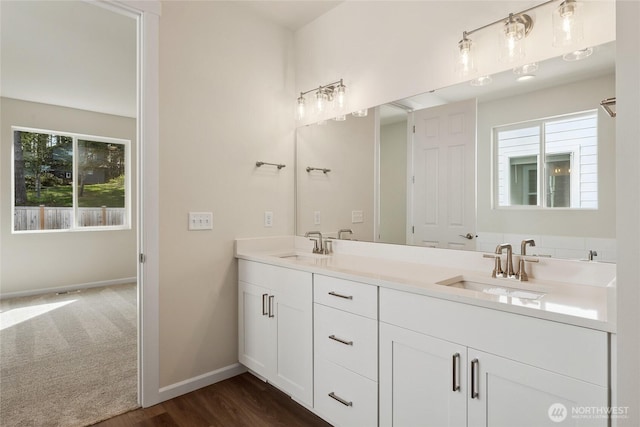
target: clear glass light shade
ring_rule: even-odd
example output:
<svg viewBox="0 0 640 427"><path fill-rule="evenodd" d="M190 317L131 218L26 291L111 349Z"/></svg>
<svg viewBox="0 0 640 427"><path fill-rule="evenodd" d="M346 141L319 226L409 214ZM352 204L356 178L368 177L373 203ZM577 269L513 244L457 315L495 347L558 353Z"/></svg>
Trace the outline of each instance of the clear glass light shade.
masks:
<svg viewBox="0 0 640 427"><path fill-rule="evenodd" d="M336 87L334 91L334 95L335 108L336 108L341 111L345 107L346 101L346 86L343 85L345 84L339 83Z"/></svg>
<svg viewBox="0 0 640 427"><path fill-rule="evenodd" d="M589 47L586 48L566 53L562 56L565 61L576 61L584 59L592 55L593 51L593 48Z"/></svg>
<svg viewBox="0 0 640 427"><path fill-rule="evenodd" d="M476 72L475 59L475 50L472 41L466 37L466 34L458 44L458 48L456 51L456 73L462 77L466 77L475 73Z"/></svg>
<svg viewBox="0 0 640 427"><path fill-rule="evenodd" d="M296 118L297 120L301 120L305 118L306 112L306 102L305 97L301 95L297 100L296 109Z"/></svg>
<svg viewBox="0 0 640 427"><path fill-rule="evenodd" d="M575 0L564 0L553 13L553 45L556 47L570 46L580 42L584 38L583 29L583 25L578 4Z"/></svg>
<svg viewBox="0 0 640 427"><path fill-rule="evenodd" d="M328 102L328 97L326 93L323 89L319 89L316 93L316 103L315 101L316 113L319 113L318 114L322 113L326 110Z"/></svg>
<svg viewBox="0 0 640 427"><path fill-rule="evenodd" d="M525 56L524 45L524 39L526 35L524 23L518 21L511 16L505 24L500 34L500 50L501 54L500 56L503 61L510 62L518 60Z"/></svg>

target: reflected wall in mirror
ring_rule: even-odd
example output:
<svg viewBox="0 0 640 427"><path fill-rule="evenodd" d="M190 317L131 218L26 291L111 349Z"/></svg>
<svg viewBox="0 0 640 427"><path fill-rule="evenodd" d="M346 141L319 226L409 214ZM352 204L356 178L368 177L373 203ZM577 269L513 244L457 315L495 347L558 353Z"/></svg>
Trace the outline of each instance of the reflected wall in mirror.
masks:
<svg viewBox="0 0 640 427"><path fill-rule="evenodd" d="M466 243L466 248L492 252L498 243L508 242L519 248L519 241L532 237L537 243L530 253L552 257L582 259L592 250L599 252L596 260L614 261L616 257L615 225L615 122L599 105L601 100L615 96L615 42L595 47L593 56L581 61L570 62L555 58L540 63L533 79L517 82L517 75L510 70L493 76L493 84L473 88L467 82L377 107L370 128L350 132L349 139L339 140L339 131L323 143L315 139L317 124L298 129L297 150L297 235L314 228L330 235L340 228L354 228L354 239L390 243L459 248ZM415 239L415 228L426 220L411 213L415 203L416 150L413 129L419 114L466 100L477 103L475 130L475 206L471 227L461 227L455 237L434 245L430 239ZM494 133L498 127L520 125L533 121L560 121L575 113L595 115L595 129L585 130L592 135L568 136L565 145L572 149L552 147L546 155L537 152L528 156L535 166L525 172L533 180L531 200L536 202L500 206L498 199L500 188L499 162ZM326 162L324 167L331 168L334 161L346 162L359 170L357 183L351 179L336 182L326 179L321 194L301 181L301 170L309 164L316 164L316 158ZM437 167L430 159L423 159L427 170L445 167L450 173L437 188L427 188L419 191L439 192L440 196L454 193L461 184L450 178L469 172L468 166L453 170L450 162ZM313 224L314 213L306 204L317 197L330 201L332 211L341 212L339 222L325 222L321 212L320 224ZM353 224L351 216L353 210L369 211L361 205L366 202L365 192L371 192L373 220ZM433 210L449 212L461 199L443 198ZM509 179L517 180L523 191L523 169L516 166L518 156L512 155L514 172ZM330 127L354 126L355 118L349 117L346 122L331 122ZM593 138L593 132L597 135L597 145L589 147L584 138ZM360 150L354 154L349 140L358 142ZM571 190L571 195L560 195L560 189ZM375 142L366 143L367 138L374 138ZM582 195L584 201L578 202L577 196ZM583 160L578 171L578 159Z"/></svg>

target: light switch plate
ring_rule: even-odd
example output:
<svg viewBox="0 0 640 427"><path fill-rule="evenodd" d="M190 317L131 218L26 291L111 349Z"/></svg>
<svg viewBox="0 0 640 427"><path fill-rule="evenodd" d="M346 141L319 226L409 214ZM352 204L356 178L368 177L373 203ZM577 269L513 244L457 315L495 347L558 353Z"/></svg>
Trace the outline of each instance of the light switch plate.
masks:
<svg viewBox="0 0 640 427"><path fill-rule="evenodd" d="M212 212L189 212L189 220L188 229L193 231L194 230L209 230L213 229L213 216Z"/></svg>
<svg viewBox="0 0 640 427"><path fill-rule="evenodd" d="M363 215L363 211L359 210L356 210L352 211L352 223L362 223L364 222Z"/></svg>
<svg viewBox="0 0 640 427"><path fill-rule="evenodd" d="M273 225L273 212L271 211L265 211L264 214L264 227L272 227Z"/></svg>
<svg viewBox="0 0 640 427"><path fill-rule="evenodd" d="M320 215L320 211L314 211L314 225L320 225L321 223Z"/></svg>

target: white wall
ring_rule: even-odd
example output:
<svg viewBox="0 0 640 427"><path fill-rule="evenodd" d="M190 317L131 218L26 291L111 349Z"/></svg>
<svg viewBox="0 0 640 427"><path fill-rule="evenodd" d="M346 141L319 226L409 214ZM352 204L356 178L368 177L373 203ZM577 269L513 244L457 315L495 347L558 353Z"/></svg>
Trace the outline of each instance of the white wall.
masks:
<svg viewBox="0 0 640 427"><path fill-rule="evenodd" d="M317 230L324 234L335 235L339 229L349 228L353 230L353 239L369 241L373 240L374 217L373 212L373 200L375 121L373 110L365 117L348 116L347 121L338 121L328 120L326 124L301 127L297 131L297 162L296 181L297 235L303 235L306 231ZM352 223L352 211L363 211L363 222ZM307 166L332 169L327 173L316 171L306 172ZM320 224L315 224L314 212L320 212Z"/></svg>
<svg viewBox="0 0 640 427"><path fill-rule="evenodd" d="M169 1L163 3L160 25L160 240L160 387L166 387L237 363L237 264L233 257L234 238L294 234L294 134L292 36L290 31L250 14L251 10L232 2ZM188 211L213 211L213 231L187 231ZM256 168L256 161L287 164L283 170L268 166ZM264 228L263 213L273 211L273 228Z"/></svg>
<svg viewBox="0 0 640 427"><path fill-rule="evenodd" d="M617 346L614 354L617 364L617 375L613 378L617 386L614 392L614 402L619 406L629 407L628 418L617 420L617 425L631 427L640 425L640 376L637 371L640 364L640 285L640 203L640 147L640 79L640 29L637 24L640 20L640 2L635 1L619 0L617 4L617 27L618 31L617 46L616 90L617 104L616 132L617 136L616 176L618 180L617 191L622 196L617 198L617 213L616 218L619 253L617 271Z"/></svg>
<svg viewBox="0 0 640 427"><path fill-rule="evenodd" d="M46 289L113 281L135 278L137 265L135 220L136 216L135 205L132 210L132 226L131 230L66 232L15 234L11 233L11 165L13 137L10 126L20 126L126 139L131 140L131 175L132 201L136 200L135 188L136 152L135 146L136 120L132 118L117 116L4 98L0 98L1 156L1 210L0 237L2 241L0 263L0 291L3 296L38 292Z"/></svg>
<svg viewBox="0 0 640 427"><path fill-rule="evenodd" d="M477 232L518 233L563 236L603 238L615 239L615 175L607 172L615 170L615 120L609 117L599 105L601 100L612 97L615 92L615 79L613 74L579 82L479 104L478 109L477 154ZM597 210L535 209L524 209L514 208L492 209L492 127L593 109L598 109L598 193L599 205Z"/></svg>

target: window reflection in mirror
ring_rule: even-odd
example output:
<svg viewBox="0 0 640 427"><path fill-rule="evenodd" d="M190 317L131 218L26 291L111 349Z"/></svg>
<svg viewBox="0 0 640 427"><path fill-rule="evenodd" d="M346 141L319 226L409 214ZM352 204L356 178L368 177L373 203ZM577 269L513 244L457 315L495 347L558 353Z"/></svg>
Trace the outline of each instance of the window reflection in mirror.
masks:
<svg viewBox="0 0 640 427"><path fill-rule="evenodd" d="M513 125L494 127L494 136L496 157L494 168L497 174L495 191L499 207L520 206L531 206L545 208L597 209L598 205L597 147L598 143L597 110L544 119L529 121ZM540 193L539 189L544 189L544 196ZM545 159L543 165L540 159Z"/></svg>

